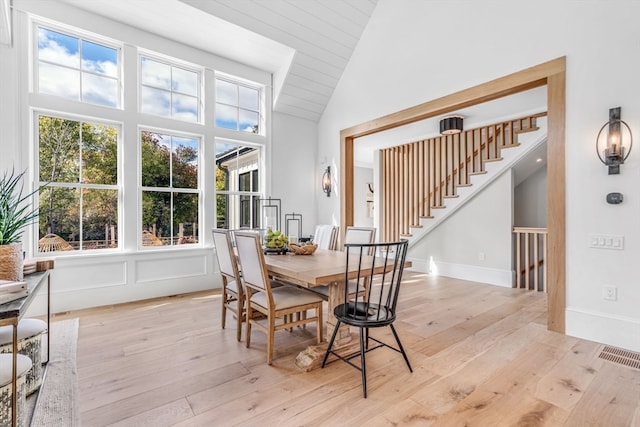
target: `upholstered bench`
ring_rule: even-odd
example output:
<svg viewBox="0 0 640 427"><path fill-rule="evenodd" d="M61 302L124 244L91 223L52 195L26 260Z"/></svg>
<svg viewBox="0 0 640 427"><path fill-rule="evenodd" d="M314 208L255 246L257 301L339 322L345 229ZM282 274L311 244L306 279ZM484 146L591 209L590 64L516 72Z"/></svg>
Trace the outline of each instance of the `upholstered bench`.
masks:
<svg viewBox="0 0 640 427"><path fill-rule="evenodd" d="M12 425L12 370L13 354L0 354L0 425L4 426L8 426ZM16 389L17 393L16 409L17 407L17 426L21 427L27 425L25 410L26 404L26 376L32 365L31 360L26 356L18 353L17 358Z"/></svg>
<svg viewBox="0 0 640 427"><path fill-rule="evenodd" d="M41 353L42 350L41 341L42 334L47 331L47 323L39 319L31 319L27 318L19 321L17 334L18 338L17 348L19 353L29 357L33 365L26 377L26 394L29 395L38 389L42 383L43 371ZM4 326L0 328L0 353L12 353L13 326Z"/></svg>

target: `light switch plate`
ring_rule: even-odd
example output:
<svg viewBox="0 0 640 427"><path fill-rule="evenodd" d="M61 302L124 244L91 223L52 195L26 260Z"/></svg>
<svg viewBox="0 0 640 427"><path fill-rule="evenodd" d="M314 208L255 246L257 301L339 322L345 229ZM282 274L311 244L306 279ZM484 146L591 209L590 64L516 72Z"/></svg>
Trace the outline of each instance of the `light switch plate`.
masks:
<svg viewBox="0 0 640 427"><path fill-rule="evenodd" d="M617 235L599 234L590 234L589 237L589 247L599 249L603 249L624 250L624 236Z"/></svg>

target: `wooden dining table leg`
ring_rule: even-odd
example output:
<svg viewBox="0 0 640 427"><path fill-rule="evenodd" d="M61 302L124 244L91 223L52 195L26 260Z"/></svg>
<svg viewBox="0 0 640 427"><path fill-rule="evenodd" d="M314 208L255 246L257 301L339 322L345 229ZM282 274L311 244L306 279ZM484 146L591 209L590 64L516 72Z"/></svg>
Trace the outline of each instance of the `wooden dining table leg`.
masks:
<svg viewBox="0 0 640 427"><path fill-rule="evenodd" d="M295 363L297 367L302 370L307 371L320 367L328 345L326 340L322 344L316 345L311 345L297 355ZM329 293L326 326L327 330L324 338L331 337L337 321L333 313L335 307L344 302L344 295L345 283L341 282L333 282L329 284ZM333 349L336 350L344 349L345 353L351 353L353 344L358 345L359 341L355 338L352 343L352 337L348 326L343 324L340 328L339 332L334 342Z"/></svg>
<svg viewBox="0 0 640 427"><path fill-rule="evenodd" d="M341 281L337 282L332 282L329 286L328 308L327 321L326 323L327 327L327 331L326 336L329 337L333 334L334 329L337 322L334 313L334 308L344 303L344 297L345 283ZM351 340L351 334L350 334L349 326L342 324L334 342L334 347L338 348L350 342Z"/></svg>

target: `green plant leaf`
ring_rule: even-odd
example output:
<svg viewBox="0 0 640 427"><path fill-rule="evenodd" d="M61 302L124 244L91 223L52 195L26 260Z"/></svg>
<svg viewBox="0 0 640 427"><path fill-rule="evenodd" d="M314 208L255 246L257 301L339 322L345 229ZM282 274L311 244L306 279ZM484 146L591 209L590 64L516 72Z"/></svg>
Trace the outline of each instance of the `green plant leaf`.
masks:
<svg viewBox="0 0 640 427"><path fill-rule="evenodd" d="M30 199L39 192L40 188L26 194L24 194L24 187L23 178L27 171L24 171L16 174L14 169L10 172L5 172L0 180L0 245L7 245L19 241L24 231L25 227L35 222L39 215L39 210L31 207Z"/></svg>

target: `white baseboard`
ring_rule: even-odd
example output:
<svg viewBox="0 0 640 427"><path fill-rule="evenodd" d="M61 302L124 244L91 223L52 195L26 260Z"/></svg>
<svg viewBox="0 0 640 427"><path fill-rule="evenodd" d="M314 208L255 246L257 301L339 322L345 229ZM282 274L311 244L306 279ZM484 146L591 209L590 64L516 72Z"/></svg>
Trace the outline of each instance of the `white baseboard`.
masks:
<svg viewBox="0 0 640 427"><path fill-rule="evenodd" d="M435 274L447 277L484 283L504 287L512 288L513 278L513 272L509 270L505 270L468 265L435 261L434 265L430 266L428 261L421 259L409 259L412 263L412 270L425 273Z"/></svg>
<svg viewBox="0 0 640 427"><path fill-rule="evenodd" d="M572 336L605 344L614 346L633 351L640 351L640 323L637 318L630 318L621 316L617 316L605 313L569 307L565 310L566 320L566 334Z"/></svg>

